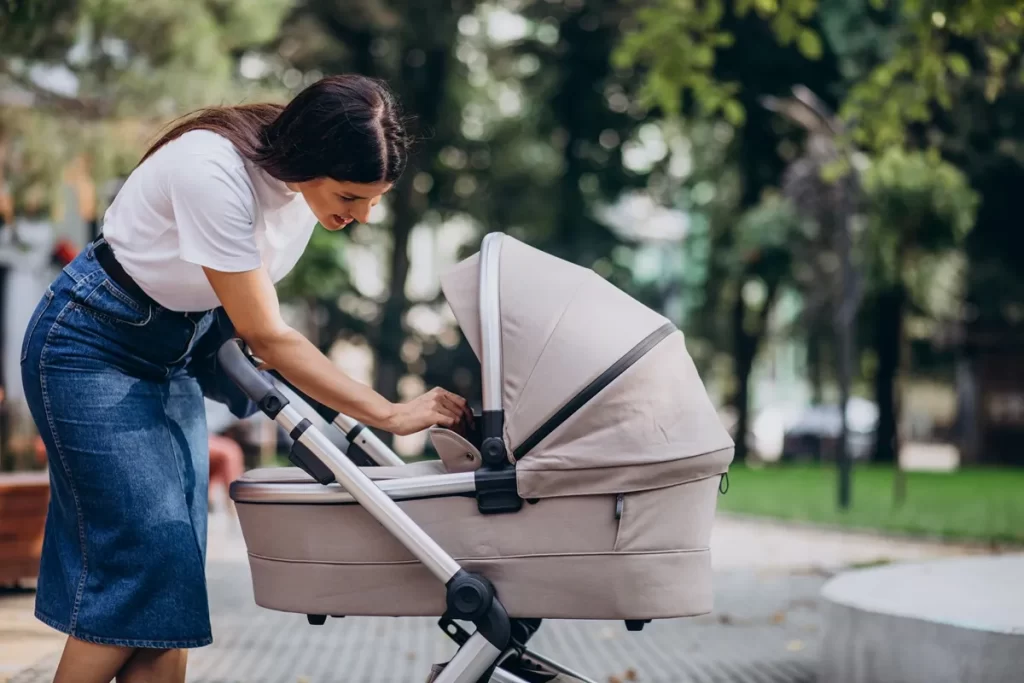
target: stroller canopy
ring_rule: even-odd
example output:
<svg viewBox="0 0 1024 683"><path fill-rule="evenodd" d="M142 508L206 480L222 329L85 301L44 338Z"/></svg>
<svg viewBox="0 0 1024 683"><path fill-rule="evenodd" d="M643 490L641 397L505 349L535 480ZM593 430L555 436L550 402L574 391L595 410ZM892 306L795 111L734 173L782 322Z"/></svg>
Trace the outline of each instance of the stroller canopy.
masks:
<svg viewBox="0 0 1024 683"><path fill-rule="evenodd" d="M499 270L501 357L501 404L504 411L504 441L516 465L518 493L525 498L626 492L664 487L724 473L733 457L733 442L718 417L685 346L683 335L668 319L635 300L591 270L557 258L505 235L500 240ZM479 287L480 253L457 264L441 277L442 290L462 330L478 359L482 357Z"/></svg>

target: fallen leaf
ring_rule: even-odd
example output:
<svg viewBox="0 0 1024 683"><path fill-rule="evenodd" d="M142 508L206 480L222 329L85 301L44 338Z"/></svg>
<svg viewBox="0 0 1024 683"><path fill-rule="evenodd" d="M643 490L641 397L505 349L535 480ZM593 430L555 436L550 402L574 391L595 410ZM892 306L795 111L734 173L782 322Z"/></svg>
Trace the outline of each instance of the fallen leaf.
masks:
<svg viewBox="0 0 1024 683"><path fill-rule="evenodd" d="M804 642L800 640L792 640L787 643L786 648L788 651L795 652L804 649Z"/></svg>
<svg viewBox="0 0 1024 683"><path fill-rule="evenodd" d="M727 625L732 623L732 618L727 614L723 614L718 617L719 623Z"/></svg>
<svg viewBox="0 0 1024 683"><path fill-rule="evenodd" d="M609 676L608 683L622 683L622 680L618 677L613 675L613 676Z"/></svg>
<svg viewBox="0 0 1024 683"><path fill-rule="evenodd" d="M638 679L636 671L633 669L628 669L625 674L625 681L637 681Z"/></svg>
<svg viewBox="0 0 1024 683"><path fill-rule="evenodd" d="M782 624L785 620L785 614L782 612L776 612L772 617L772 623L777 624Z"/></svg>

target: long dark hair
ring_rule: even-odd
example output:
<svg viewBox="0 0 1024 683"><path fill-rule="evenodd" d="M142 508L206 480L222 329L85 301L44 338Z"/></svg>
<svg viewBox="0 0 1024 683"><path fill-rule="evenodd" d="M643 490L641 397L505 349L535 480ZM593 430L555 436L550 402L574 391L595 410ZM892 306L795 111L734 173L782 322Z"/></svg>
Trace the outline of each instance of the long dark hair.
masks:
<svg viewBox="0 0 1024 683"><path fill-rule="evenodd" d="M301 182L323 177L356 183L395 182L405 169L411 142L399 104L389 88L381 81L363 76L346 74L325 77L307 87L286 105L265 103L205 108L184 117L150 147L140 162L144 161L162 146L189 131L203 129L215 132L229 139L243 156L280 181Z"/></svg>

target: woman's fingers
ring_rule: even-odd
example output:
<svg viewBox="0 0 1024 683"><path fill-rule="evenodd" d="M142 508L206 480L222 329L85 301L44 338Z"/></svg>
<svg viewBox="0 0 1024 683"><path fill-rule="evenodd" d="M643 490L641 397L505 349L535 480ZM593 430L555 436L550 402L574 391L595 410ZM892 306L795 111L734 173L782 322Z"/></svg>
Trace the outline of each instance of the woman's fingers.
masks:
<svg viewBox="0 0 1024 683"><path fill-rule="evenodd" d="M429 412L428 417L434 424L448 428L452 428L464 422L471 424L473 420L472 412L467 402L463 397L436 386L426 397L429 401Z"/></svg>
<svg viewBox="0 0 1024 683"><path fill-rule="evenodd" d="M452 411L455 416L459 416L464 414L464 405L460 404L459 397L446 392L440 396L440 402L446 409Z"/></svg>
<svg viewBox="0 0 1024 683"><path fill-rule="evenodd" d="M447 412L435 411L434 414L434 423L446 428L450 428L457 424L458 420L453 414Z"/></svg>

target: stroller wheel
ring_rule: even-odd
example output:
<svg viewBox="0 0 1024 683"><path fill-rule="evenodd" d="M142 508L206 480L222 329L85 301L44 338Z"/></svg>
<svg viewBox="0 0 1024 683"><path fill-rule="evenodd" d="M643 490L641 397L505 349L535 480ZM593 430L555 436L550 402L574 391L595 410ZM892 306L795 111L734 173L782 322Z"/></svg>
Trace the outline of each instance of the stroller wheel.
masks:
<svg viewBox="0 0 1024 683"><path fill-rule="evenodd" d="M326 615L317 615L309 614L307 616L307 620L310 625L315 625L317 626L325 624L327 617Z"/></svg>

